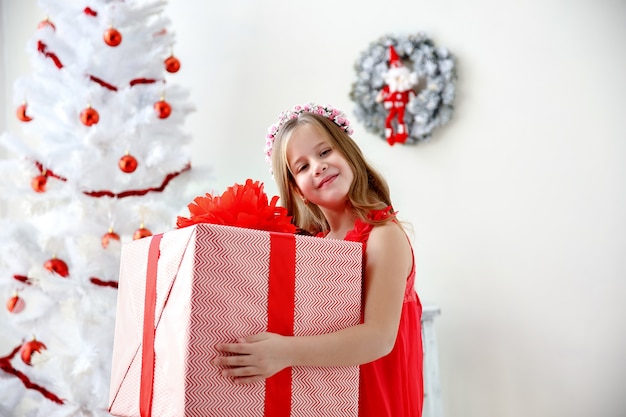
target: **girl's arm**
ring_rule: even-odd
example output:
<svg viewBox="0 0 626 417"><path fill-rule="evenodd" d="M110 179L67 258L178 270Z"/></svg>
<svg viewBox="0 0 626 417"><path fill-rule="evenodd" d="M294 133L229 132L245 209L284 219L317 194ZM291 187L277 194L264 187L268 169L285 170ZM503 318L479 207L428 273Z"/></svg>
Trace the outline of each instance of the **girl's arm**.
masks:
<svg viewBox="0 0 626 417"><path fill-rule="evenodd" d="M346 366L363 364L377 359L389 353L395 344L407 278L413 261L411 249L406 235L398 224L391 222L372 229L367 245L364 290L365 296L364 323L355 326L327 334L313 336L283 336L266 332L241 339L236 343L218 345L217 349L225 353L234 353L236 356L219 356L214 360L214 364L228 367L222 371L224 376L233 377L237 383L249 383L266 378L289 366Z"/></svg>

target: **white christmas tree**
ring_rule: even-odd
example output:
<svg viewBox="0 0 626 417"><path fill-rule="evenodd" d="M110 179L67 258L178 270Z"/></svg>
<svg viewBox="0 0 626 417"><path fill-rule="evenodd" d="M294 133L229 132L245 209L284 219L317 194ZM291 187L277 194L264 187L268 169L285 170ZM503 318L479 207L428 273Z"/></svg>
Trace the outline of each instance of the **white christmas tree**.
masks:
<svg viewBox="0 0 626 417"><path fill-rule="evenodd" d="M0 416L90 416L109 415L107 410L121 243L174 229L176 214L189 202L190 167L189 136L182 131L185 118L193 110L186 91L170 82L181 65L172 50L174 42L169 20L163 14L166 1L100 0L78 1L40 0L43 18L27 48L32 58L32 73L15 81L15 104L26 142L13 133L3 133L0 141L16 158L0 161L0 196L9 212L0 222L0 296L7 303L0 313Z"/></svg>

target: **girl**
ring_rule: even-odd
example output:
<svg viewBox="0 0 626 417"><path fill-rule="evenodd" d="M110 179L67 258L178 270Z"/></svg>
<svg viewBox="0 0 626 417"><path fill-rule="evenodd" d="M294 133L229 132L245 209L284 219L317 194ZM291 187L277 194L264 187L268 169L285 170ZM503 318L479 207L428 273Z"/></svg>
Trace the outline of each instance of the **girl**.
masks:
<svg viewBox="0 0 626 417"><path fill-rule="evenodd" d="M267 138L266 154L279 188L282 201L298 227L318 236L362 242L364 250L363 297L362 319L359 325L328 334L302 337L280 335L266 332L241 339L238 343L221 344L216 348L228 355L215 358L215 364L225 367L223 375L234 379L235 383L250 383L267 378L289 366L337 366L360 365L360 416L391 417L408 417L421 416L423 395L422 368L422 346L420 325L421 305L414 288L414 263L411 245L393 211L387 183L368 163L350 135L352 131L342 112L330 107L311 104L281 114L279 122L270 128Z"/></svg>

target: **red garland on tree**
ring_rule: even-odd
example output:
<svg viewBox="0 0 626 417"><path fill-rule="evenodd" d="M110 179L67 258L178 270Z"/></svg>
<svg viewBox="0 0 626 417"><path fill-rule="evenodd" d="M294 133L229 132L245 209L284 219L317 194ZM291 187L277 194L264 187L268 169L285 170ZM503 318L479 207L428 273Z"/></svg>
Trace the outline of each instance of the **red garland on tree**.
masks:
<svg viewBox="0 0 626 417"><path fill-rule="evenodd" d="M27 285L32 285L32 283L30 279L27 276L16 274L12 276L14 277L13 278L18 281Z"/></svg>
<svg viewBox="0 0 626 417"><path fill-rule="evenodd" d="M140 228L135 231L133 235L133 240L137 240L146 237L152 236L152 232L144 227L143 222L140 226Z"/></svg>
<svg viewBox="0 0 626 417"><path fill-rule="evenodd" d="M20 352L23 346L21 345L13 349L13 351L8 355L0 358L0 369L5 372L16 377L21 381L25 388L35 390L42 394L46 398L58 404L64 405L65 401L43 387L32 382L25 373L13 367L11 361L16 354Z"/></svg>
<svg viewBox="0 0 626 417"><path fill-rule="evenodd" d="M160 101L159 101L154 104L154 108L157 114L157 118L163 119L168 118L171 113L172 109L170 104L164 100L164 97L161 97Z"/></svg>
<svg viewBox="0 0 626 417"><path fill-rule="evenodd" d="M21 348L20 353L22 360L26 365L32 366L31 362L33 357L33 353L39 353L47 348L45 345L34 338L32 340L23 344Z"/></svg>
<svg viewBox="0 0 626 417"><path fill-rule="evenodd" d="M25 306L25 303L23 299L18 296L17 292L16 292L13 297L10 298L7 302L7 310L12 313L16 314L19 313L24 310Z"/></svg>
<svg viewBox="0 0 626 417"><path fill-rule="evenodd" d="M59 259L55 256L44 263L44 268L51 272L55 273L63 277L67 277L69 274L69 270L67 264L63 260Z"/></svg>
<svg viewBox="0 0 626 417"><path fill-rule="evenodd" d="M120 236L116 233L114 232L112 227L110 228L109 228L108 232L102 236L101 241L102 246L106 249L108 246L111 240L121 241L120 240Z"/></svg>
<svg viewBox="0 0 626 417"><path fill-rule="evenodd" d="M177 58L172 55L171 56L167 58L164 62L166 71L170 73L175 73L179 71L181 66L180 62Z"/></svg>
<svg viewBox="0 0 626 417"><path fill-rule="evenodd" d="M122 41L122 36L120 32L116 29L112 27L111 27L105 31L103 37L106 44L112 47L115 47L119 45Z"/></svg>
<svg viewBox="0 0 626 417"><path fill-rule="evenodd" d="M89 7L86 7L83 11L85 14L91 16L95 17L99 14L97 12Z"/></svg>
<svg viewBox="0 0 626 417"><path fill-rule="evenodd" d="M59 69L63 68L63 64L57 56L57 55L53 53L48 51L48 48L46 44L40 40L37 43L37 47L38 51L42 53L45 57L49 58L54 62L55 66Z"/></svg>
<svg viewBox="0 0 626 417"><path fill-rule="evenodd" d="M88 105L88 107L83 110L80 115L81 122L85 125L89 127L99 122L99 114L95 109L90 106L92 105Z"/></svg>
<svg viewBox="0 0 626 417"><path fill-rule="evenodd" d="M137 159L135 157L131 155L128 152L119 160L118 165L121 170L126 173L131 173L135 171L137 169L138 163Z"/></svg>
<svg viewBox="0 0 626 417"><path fill-rule="evenodd" d="M27 108L27 104L25 103L17 107L16 112L17 117L20 121L24 122L28 122L32 120L33 119L26 114Z"/></svg>

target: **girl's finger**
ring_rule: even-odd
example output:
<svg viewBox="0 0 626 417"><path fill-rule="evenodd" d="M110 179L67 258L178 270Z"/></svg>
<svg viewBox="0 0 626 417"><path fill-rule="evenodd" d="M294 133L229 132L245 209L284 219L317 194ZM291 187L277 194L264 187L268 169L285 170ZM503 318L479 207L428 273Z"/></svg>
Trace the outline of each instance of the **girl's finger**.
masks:
<svg viewBox="0 0 626 417"><path fill-rule="evenodd" d="M245 345L244 345L240 343L222 343L224 344L219 344L215 347L218 351L232 353L243 354L248 353L244 350L246 350Z"/></svg>
<svg viewBox="0 0 626 417"><path fill-rule="evenodd" d="M248 336L247 337L238 339L239 344L240 343L252 343L264 340L268 338L268 333L266 332L262 332L264 333L260 333Z"/></svg>
<svg viewBox="0 0 626 417"><path fill-rule="evenodd" d="M240 356L218 356L213 360L213 364L221 366L236 366L240 367L250 365L248 355L242 355Z"/></svg>

